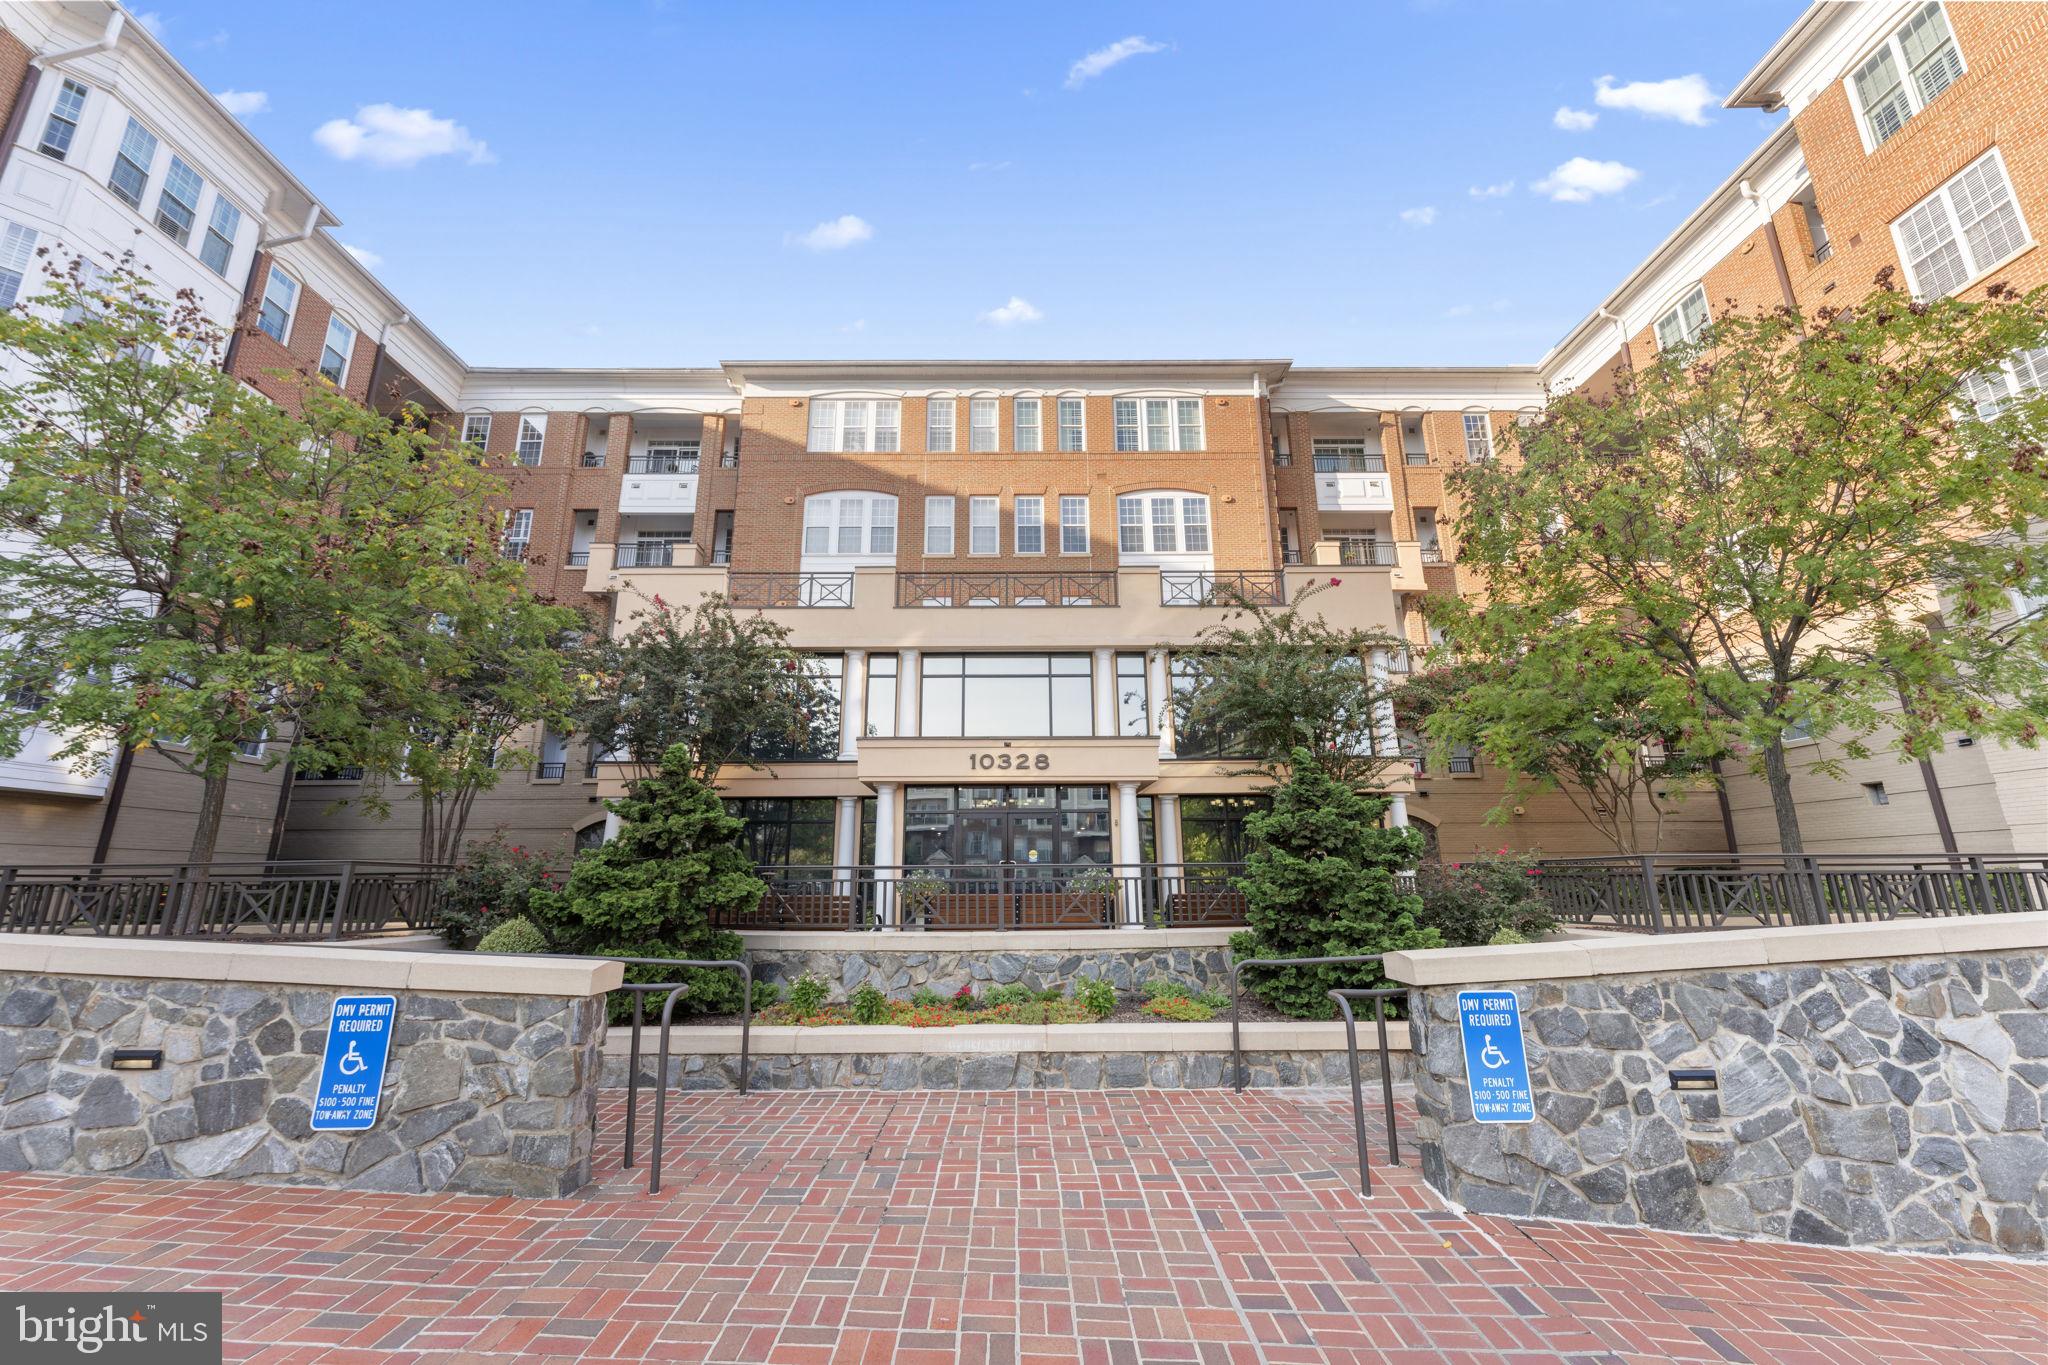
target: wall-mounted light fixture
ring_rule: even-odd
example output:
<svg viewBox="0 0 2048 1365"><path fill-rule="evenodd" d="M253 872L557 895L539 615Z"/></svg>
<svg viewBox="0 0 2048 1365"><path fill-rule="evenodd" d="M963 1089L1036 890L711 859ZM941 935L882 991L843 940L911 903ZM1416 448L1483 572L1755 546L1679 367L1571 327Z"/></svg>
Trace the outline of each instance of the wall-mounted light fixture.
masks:
<svg viewBox="0 0 2048 1365"><path fill-rule="evenodd" d="M1709 1091L1718 1089L1717 1073L1712 1068L1671 1068L1667 1073L1671 1088L1675 1091Z"/></svg>
<svg viewBox="0 0 2048 1365"><path fill-rule="evenodd" d="M154 1071L161 1069L164 1055L161 1048L116 1048L110 1055L107 1062L108 1069L119 1070Z"/></svg>

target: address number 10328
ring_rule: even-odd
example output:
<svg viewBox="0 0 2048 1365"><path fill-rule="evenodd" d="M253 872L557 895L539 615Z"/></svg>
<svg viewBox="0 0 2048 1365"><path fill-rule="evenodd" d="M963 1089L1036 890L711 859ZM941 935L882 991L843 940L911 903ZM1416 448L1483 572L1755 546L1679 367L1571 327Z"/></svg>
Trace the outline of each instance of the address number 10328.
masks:
<svg viewBox="0 0 2048 1365"><path fill-rule="evenodd" d="M991 752L971 753L966 756L970 770L981 771L1020 770L1046 770L1050 768L1049 754L1035 753L1005 752Z"/></svg>

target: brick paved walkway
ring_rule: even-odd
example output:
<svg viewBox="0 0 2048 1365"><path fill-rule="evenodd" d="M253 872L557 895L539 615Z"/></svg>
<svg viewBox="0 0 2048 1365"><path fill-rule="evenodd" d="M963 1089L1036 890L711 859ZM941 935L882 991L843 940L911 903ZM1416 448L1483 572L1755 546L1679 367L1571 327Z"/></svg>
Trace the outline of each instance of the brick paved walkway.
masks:
<svg viewBox="0 0 2048 1365"><path fill-rule="evenodd" d="M224 1290L232 1357L274 1361L552 1360L889 1361L1523 1361L2048 1362L2048 1266L1762 1245L1448 1214L1409 1167L1374 1170L1379 1196L1367 1203L1355 1193L1347 1110L1333 1098L1294 1093L1146 1092L688 1094L672 1106L667 1188L653 1199L607 1137L601 1186L558 1201L376 1195L220 1183L0 1177L0 1288L142 1287Z"/></svg>

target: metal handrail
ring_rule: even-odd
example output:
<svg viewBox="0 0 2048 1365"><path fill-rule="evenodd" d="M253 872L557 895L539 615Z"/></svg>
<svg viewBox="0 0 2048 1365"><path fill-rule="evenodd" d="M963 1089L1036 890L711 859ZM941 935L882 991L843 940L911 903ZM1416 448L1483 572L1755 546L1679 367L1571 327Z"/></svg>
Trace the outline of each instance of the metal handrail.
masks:
<svg viewBox="0 0 2048 1365"><path fill-rule="evenodd" d="M825 608L851 608L854 604L854 574L850 571L827 573L787 572L729 572L727 580L728 599L733 607L746 609Z"/></svg>
<svg viewBox="0 0 2048 1365"><path fill-rule="evenodd" d="M1370 954L1299 958L1233 960L1230 975L1231 989L1233 1076L1233 1089L1243 1091L1247 1075L1242 1060L1241 1032L1241 972L1248 967L1360 964L1384 961L1384 954Z"/></svg>
<svg viewBox="0 0 2048 1365"><path fill-rule="evenodd" d="M675 1005L689 989L687 984L669 983L624 983L618 988L632 992L634 1010L628 1060L628 1099L621 1169L630 1169L635 1163L635 1141L641 1033L644 1022L644 996L655 991L666 991L659 1037L655 1129L650 1156L649 1193L659 1193L665 1123L666 1094L669 1087L670 1032ZM707 969L730 968L740 973L743 989L739 1091L748 1094L750 1081L750 1040L753 975L750 960L688 960L630 957L602 957L625 964Z"/></svg>
<svg viewBox="0 0 2048 1365"><path fill-rule="evenodd" d="M1041 606L1115 607L1118 603L1118 574L1113 570L1055 570L1043 572L1005 571L903 572L896 574L898 608L992 606L1008 607Z"/></svg>
<svg viewBox="0 0 2048 1365"><path fill-rule="evenodd" d="M1361 1193L1369 1198L1372 1193L1368 1162L1355 1019L1351 1004L1353 999L1371 999L1374 1005L1378 1042L1389 1165L1400 1165L1387 1024L1384 1009L1385 999L1408 994L1406 988L1377 988L1373 989L1333 989L1326 993L1341 1011L1346 1030L1350 1085L1352 1093L1355 1137L1359 1168Z"/></svg>
<svg viewBox="0 0 2048 1365"><path fill-rule="evenodd" d="M1240 602L1261 605L1285 605L1284 574L1278 570L1162 570L1160 577L1162 606L1231 606Z"/></svg>
<svg viewBox="0 0 2048 1365"><path fill-rule="evenodd" d="M1312 453L1313 470L1318 473L1385 473L1384 453L1349 454L1325 451Z"/></svg>

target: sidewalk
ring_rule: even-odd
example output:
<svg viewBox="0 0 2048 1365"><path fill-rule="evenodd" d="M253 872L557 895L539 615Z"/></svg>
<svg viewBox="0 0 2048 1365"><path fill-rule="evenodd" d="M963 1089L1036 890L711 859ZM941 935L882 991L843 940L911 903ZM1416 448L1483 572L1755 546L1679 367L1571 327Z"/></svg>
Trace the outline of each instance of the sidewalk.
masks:
<svg viewBox="0 0 2048 1365"><path fill-rule="evenodd" d="M621 1092L608 1098L600 1183L571 1200L525 1201L467 1196L409 1197L219 1183L0 1176L0 1288L134 1287L225 1291L231 1359L312 1361L623 1360L818 1361L1646 1361L2048 1361L2048 1265L1928 1258L1469 1217L1445 1211L1414 1167L1374 1167L1375 1199L1356 1195L1347 1099L1315 1092L1127 1091L694 1094L674 1096L664 1193L648 1199L642 1170L617 1171Z"/></svg>

